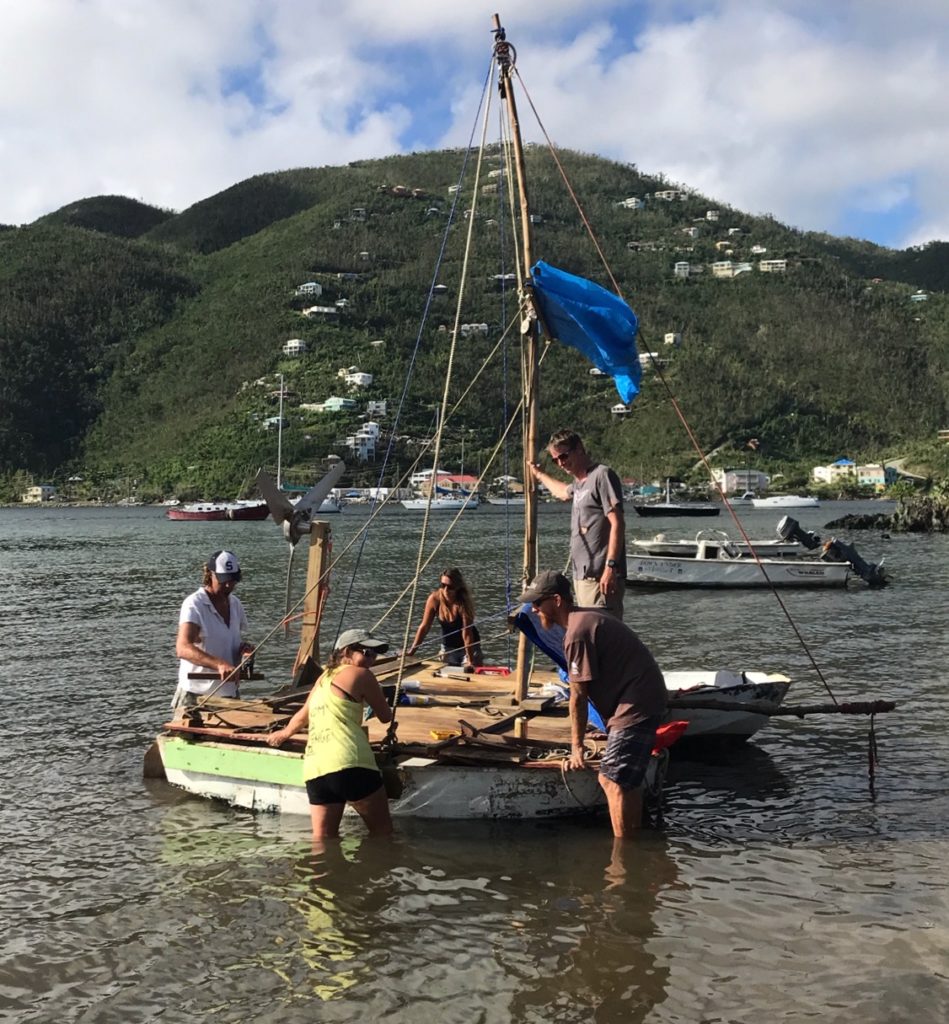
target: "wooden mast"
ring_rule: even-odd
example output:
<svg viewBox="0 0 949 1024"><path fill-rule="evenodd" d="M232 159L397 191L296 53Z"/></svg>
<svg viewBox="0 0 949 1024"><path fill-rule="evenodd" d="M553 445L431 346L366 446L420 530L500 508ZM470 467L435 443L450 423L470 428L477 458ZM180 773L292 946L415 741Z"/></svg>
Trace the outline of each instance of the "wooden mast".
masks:
<svg viewBox="0 0 949 1024"><path fill-rule="evenodd" d="M498 64L500 96L507 106L514 152L522 228L522 252L525 301L521 323L522 367L522 384L524 399L523 464L522 471L525 499L524 548L522 582L530 581L537 573L537 489L530 466L537 450L537 409L539 396L538 365L538 325L531 300L532 237L523 149L515 96L512 85L512 75L516 53L508 43L499 17L496 13L493 18L495 41L495 54ZM530 655L527 638L519 633L514 695L515 702L522 702L527 696L530 671Z"/></svg>

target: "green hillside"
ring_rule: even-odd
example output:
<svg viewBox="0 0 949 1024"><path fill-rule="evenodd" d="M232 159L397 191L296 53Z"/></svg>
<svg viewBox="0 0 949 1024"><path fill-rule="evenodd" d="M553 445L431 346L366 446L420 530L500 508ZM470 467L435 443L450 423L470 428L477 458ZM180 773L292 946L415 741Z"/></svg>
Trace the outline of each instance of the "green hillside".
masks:
<svg viewBox="0 0 949 1024"><path fill-rule="evenodd" d="M39 219L36 223L41 224L78 227L126 238L137 238L174 216L171 211L163 210L123 196L112 195L87 198L70 204Z"/></svg>
<svg viewBox="0 0 949 1024"><path fill-rule="evenodd" d="M455 150L261 175L157 222L131 242L102 210L120 210L108 196L83 228L47 222L0 233L0 354L4 368L0 414L0 473L81 474L99 490L133 477L147 494L233 494L260 464L275 462L276 438L264 421L276 415L277 373L284 373L288 392L283 464L303 482L317 475L319 462L364 421L367 400L387 400L383 446L405 388L394 460L404 469L431 428L447 366L449 334L467 235L473 173L468 173L436 280L447 290L433 297L424 327L421 318L442 244L463 154ZM760 439L756 464L785 471L838 457L872 458L924 448L949 421L949 308L943 286L949 265L942 246L902 254L790 229L769 218L751 217L697 195L625 210L617 201L671 187L624 165L568 152L564 164L626 297L642 320L641 349L660 353L664 378L704 448L728 463L747 458L747 439ZM587 362L557 344L544 356L540 432L574 424L624 476L684 473L697 461L663 384L647 370L642 393L624 419L610 414L619 398L608 379L589 376ZM460 340L453 381L459 395L517 311L512 291L500 291L493 275L513 270L516 251L506 216L508 198L495 192L479 196L470 277L459 320L490 327ZM534 256L608 283L548 153L531 147L527 155L535 227ZM516 330L448 429L443 464L457 466L464 440L467 469L485 460L518 396ZM301 408L335 395L357 397L354 413L327 414ZM374 376L370 389L350 392L336 371L353 366ZM724 258L754 267L732 279L713 278L709 265ZM379 469L374 461L351 470L346 482L370 482ZM343 301L338 313L306 320L301 310ZM307 355L287 359L281 348L292 337L307 342ZM759 259L788 259L787 273L760 273ZM296 287L311 280L323 287L319 298L297 296ZM672 275L677 261L705 270L686 280ZM485 164L481 185L489 191L497 157ZM666 333L681 334L681 348L663 344ZM928 289L927 301L910 300L917 287ZM393 185L419 194L393 195Z"/></svg>

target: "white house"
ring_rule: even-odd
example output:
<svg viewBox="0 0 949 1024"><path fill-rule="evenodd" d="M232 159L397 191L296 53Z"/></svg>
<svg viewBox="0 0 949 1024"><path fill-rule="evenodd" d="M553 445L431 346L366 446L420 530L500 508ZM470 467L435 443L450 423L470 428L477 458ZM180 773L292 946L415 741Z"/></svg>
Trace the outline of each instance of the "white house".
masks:
<svg viewBox="0 0 949 1024"><path fill-rule="evenodd" d="M643 352L638 354L638 360L642 369L645 370L657 367L661 367L665 362L660 356L658 352Z"/></svg>
<svg viewBox="0 0 949 1024"><path fill-rule="evenodd" d="M729 227L727 231L728 236L731 237L742 234L742 229L739 227Z"/></svg>
<svg viewBox="0 0 949 1024"><path fill-rule="evenodd" d="M685 199L685 195L678 190L664 190L653 193L653 198L663 201L670 202L680 198Z"/></svg>
<svg viewBox="0 0 949 1024"><path fill-rule="evenodd" d="M622 403L617 403L611 407L611 414L615 417L623 417L627 415L629 411L629 407Z"/></svg>
<svg viewBox="0 0 949 1024"><path fill-rule="evenodd" d="M919 290L910 296L910 301L915 302L921 302L928 301L928 295L924 290Z"/></svg>
<svg viewBox="0 0 949 1024"><path fill-rule="evenodd" d="M705 215L705 220L711 222L715 222L719 220L719 210L708 210Z"/></svg>
<svg viewBox="0 0 949 1024"><path fill-rule="evenodd" d="M374 401L369 401L366 407L366 411L369 416L377 417L382 417L386 416L387 408L387 400L378 400Z"/></svg>
<svg viewBox="0 0 949 1024"><path fill-rule="evenodd" d="M762 255L767 252L767 248L759 244L755 244L750 249L750 253L753 255Z"/></svg>
<svg viewBox="0 0 949 1024"><path fill-rule="evenodd" d="M747 468L713 469L713 478L725 494L736 494L741 495L748 491L760 493L767 490L770 479L767 474L757 470L745 467Z"/></svg>
<svg viewBox="0 0 949 1024"><path fill-rule="evenodd" d="M711 267L712 275L717 278L730 278L734 276L734 270L732 260L727 260L712 262Z"/></svg>
<svg viewBox="0 0 949 1024"><path fill-rule="evenodd" d="M681 347L682 341L682 337L681 333L675 332L666 332L664 335L664 344L668 346Z"/></svg>
<svg viewBox="0 0 949 1024"><path fill-rule="evenodd" d="M313 306L302 310L302 315L309 319L317 318L330 319L334 319L338 316L339 310L334 306Z"/></svg>
<svg viewBox="0 0 949 1024"><path fill-rule="evenodd" d="M345 445L356 459L360 461L367 461L370 457L374 456L375 450L374 438L358 434L348 436L345 440Z"/></svg>
<svg viewBox="0 0 949 1024"><path fill-rule="evenodd" d="M630 197L619 202L618 205L627 209L636 210L644 208L645 204L643 200L636 197Z"/></svg>
<svg viewBox="0 0 949 1024"><path fill-rule="evenodd" d="M282 348L284 355L292 357L298 357L304 355L307 350L307 343L304 339L294 338L286 341Z"/></svg>
<svg viewBox="0 0 949 1024"><path fill-rule="evenodd" d="M857 467L854 461L846 458L842 458L829 465L821 466L813 466L811 476L815 481L828 484L837 484L846 480L855 481L857 476Z"/></svg>
<svg viewBox="0 0 949 1024"><path fill-rule="evenodd" d="M318 282L312 281L302 283L296 287L295 292L296 296L309 296L320 297L322 294L322 286Z"/></svg>
<svg viewBox="0 0 949 1024"><path fill-rule="evenodd" d="M607 375L597 367L593 366L588 371L589 376L594 377L602 377Z"/></svg>
<svg viewBox="0 0 949 1024"><path fill-rule="evenodd" d="M759 270L763 273L784 273L787 269L787 259L771 259L769 260L759 260Z"/></svg>
<svg viewBox="0 0 949 1024"><path fill-rule="evenodd" d="M674 264L673 273L676 278L682 278L687 279L690 275L690 264L687 262L681 261Z"/></svg>
<svg viewBox="0 0 949 1024"><path fill-rule="evenodd" d="M45 484L36 485L29 487L21 496L21 502L28 504L36 504L53 500L57 495L56 489L52 484Z"/></svg>
<svg viewBox="0 0 949 1024"><path fill-rule="evenodd" d="M364 388L371 386L374 379L372 374L359 371L346 374L345 381L350 387Z"/></svg>

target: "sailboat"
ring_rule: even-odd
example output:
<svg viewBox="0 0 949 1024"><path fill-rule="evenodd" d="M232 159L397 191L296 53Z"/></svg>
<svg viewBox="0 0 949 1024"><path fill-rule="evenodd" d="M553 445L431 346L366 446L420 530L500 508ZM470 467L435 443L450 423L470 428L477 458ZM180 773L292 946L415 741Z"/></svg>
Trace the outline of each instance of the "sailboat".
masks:
<svg viewBox="0 0 949 1024"><path fill-rule="evenodd" d="M454 818L551 818L593 813L604 804L596 771L565 772L564 763L572 745L561 676L555 669L537 671L521 608L516 664L470 670L443 666L439 661L410 659L404 652L378 661L373 668L394 708L398 730L371 717L364 725L383 772L393 817ZM309 552L300 641L291 685L279 695L247 702L206 697L165 724L146 759L146 771L200 796L225 800L237 806L303 815L310 813L301 772L306 736L299 733L278 750L265 744L268 732L282 727L307 698L320 660L320 618L330 585L330 526L319 519L298 523L284 505L273 511L292 543L306 538ZM607 365L627 401L637 385L639 363L635 347L635 316L618 296L534 260L524 155L517 114L514 67L516 56L495 14L494 49L499 94L508 114L510 170L519 196L521 305L516 320L520 328L522 404L509 423L521 425L525 482L522 581L537 574L537 494L527 461L538 448L539 347L542 336L578 347L598 365ZM723 704L742 712L739 737L748 736L778 712L791 680L782 674L739 672L688 677L672 687L673 718L662 727L645 781L654 792L660 787L669 746L678 736L720 731ZM424 560L424 517L416 572L402 593L409 605L404 636L408 637L420 575L438 550L437 544ZM569 297L579 291L596 299L598 328L595 342ZM595 769L602 754L604 735L589 734L589 766ZM438 467L441 435L437 432L431 457ZM450 381L446 379L441 422L445 423ZM427 499L429 510L437 497L433 487ZM364 530L379 510L374 507Z"/></svg>
<svg viewBox="0 0 949 1024"><path fill-rule="evenodd" d="M685 501L673 501L671 497L671 480L667 478L665 484L665 497L663 501L641 502L633 502L633 508L638 515L646 517L654 517L717 516L720 512L720 505L709 502Z"/></svg>

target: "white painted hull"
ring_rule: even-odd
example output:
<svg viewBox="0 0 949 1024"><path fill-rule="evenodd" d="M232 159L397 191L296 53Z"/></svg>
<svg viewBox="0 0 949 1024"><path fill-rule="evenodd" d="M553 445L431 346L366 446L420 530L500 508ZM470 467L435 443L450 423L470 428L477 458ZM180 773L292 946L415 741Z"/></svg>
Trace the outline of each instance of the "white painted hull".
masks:
<svg viewBox="0 0 949 1024"><path fill-rule="evenodd" d="M605 803L595 771L563 772L559 761L539 766L449 766L412 758L408 764L394 767L403 786L402 796L390 800L390 810L394 818L457 819L534 819L574 816L591 812ZM302 755L260 747L252 748L254 761L279 757L300 761L300 782L267 780L268 770L251 770L241 777L227 773L228 757L235 752L235 744L202 743L203 753L213 752L221 756L217 765L204 758L200 766L181 764L181 758L169 757L164 747L170 738L161 735L158 740L168 782L196 796L224 801L232 805L251 810L309 817L309 805L302 781ZM653 785L660 760L654 756L647 775L647 784ZM241 749L245 758L250 748Z"/></svg>
<svg viewBox="0 0 949 1024"><path fill-rule="evenodd" d="M845 587L850 571L849 564L816 561L796 558L763 560L759 562L749 558L725 559L678 558L644 555L632 555L627 558L627 585L633 587L746 588Z"/></svg>
<svg viewBox="0 0 949 1024"><path fill-rule="evenodd" d="M479 505L479 500L475 495L468 498L434 498L431 503L431 511L458 511L463 509L470 510L477 509ZM425 511L428 506L428 499L410 499L402 500L403 507L411 511Z"/></svg>
<svg viewBox="0 0 949 1024"><path fill-rule="evenodd" d="M819 502L817 498L805 496L786 495L788 496L776 496L752 499L752 505L754 509L809 508L819 508Z"/></svg>
<svg viewBox="0 0 949 1024"><path fill-rule="evenodd" d="M636 539L631 542L634 549L632 556L643 554L663 557L694 558L698 551L698 541L685 539L678 540ZM751 543L760 558L781 558L796 557L803 553L802 545L795 541L769 540L752 540ZM752 557L749 544L743 541L732 541L733 546L738 550L740 557Z"/></svg>
<svg viewBox="0 0 949 1024"><path fill-rule="evenodd" d="M664 672L669 696L669 709L666 720L686 720L690 724L683 737L684 741L718 739L745 740L753 735L768 723L769 717L761 712L755 713L754 708L759 707L761 711L774 710L782 703L791 684L788 676L757 672L736 673L729 671L686 670ZM690 698L712 700L726 706L730 704L748 706L746 710L706 709L684 709L677 706L678 701Z"/></svg>

